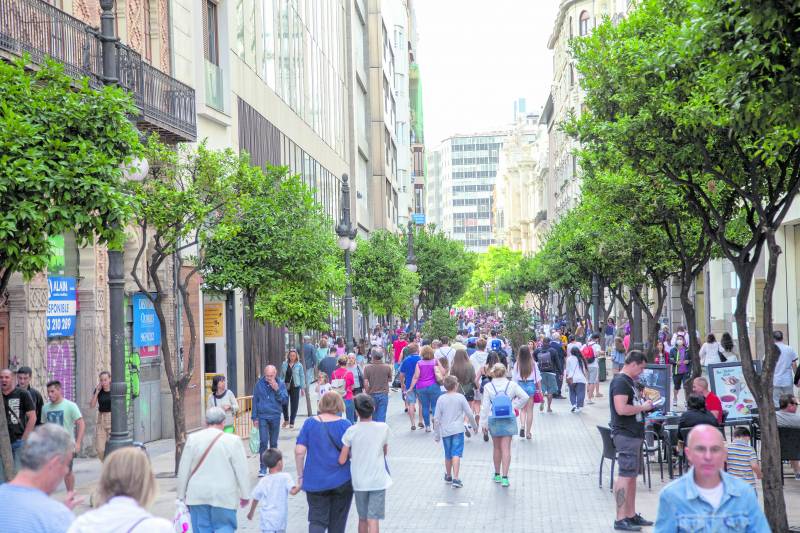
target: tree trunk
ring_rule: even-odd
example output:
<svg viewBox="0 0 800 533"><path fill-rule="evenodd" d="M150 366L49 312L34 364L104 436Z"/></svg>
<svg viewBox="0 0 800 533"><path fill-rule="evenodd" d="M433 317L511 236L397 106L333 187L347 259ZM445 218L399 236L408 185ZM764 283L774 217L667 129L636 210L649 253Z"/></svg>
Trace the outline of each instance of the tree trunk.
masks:
<svg viewBox="0 0 800 533"><path fill-rule="evenodd" d="M689 290L692 284L685 282L688 280L681 280L680 300L686 323L687 332L697 332L697 326L696 310L694 304L689 297ZM700 376L701 372L701 366L699 352L700 347L696 334L689 333L689 351L692 363L691 368L691 379Z"/></svg>
<svg viewBox="0 0 800 533"><path fill-rule="evenodd" d="M15 475L12 449L11 447L6 416L0 416L0 458L3 464L6 481L10 481ZM12 272L11 268L5 268L0 276L0 301L6 300L6 291Z"/></svg>
<svg viewBox="0 0 800 533"><path fill-rule="evenodd" d="M759 410L759 418L761 431L763 475L762 480L764 507L770 511L767 516L772 531L785 531L789 528L782 482L783 472L777 423L773 400L773 380L776 363L780 353L773 343L773 295L777 274L778 259L782 249L776 244L774 231L768 231L766 235L768 258L767 278L763 290L763 331L765 351L761 380Z"/></svg>
<svg viewBox="0 0 800 533"><path fill-rule="evenodd" d="M177 475L181 457L185 446L187 437L185 419L185 387L178 384L174 385L170 385L170 390L172 394L172 402L173 422L175 437L175 453L174 472Z"/></svg>

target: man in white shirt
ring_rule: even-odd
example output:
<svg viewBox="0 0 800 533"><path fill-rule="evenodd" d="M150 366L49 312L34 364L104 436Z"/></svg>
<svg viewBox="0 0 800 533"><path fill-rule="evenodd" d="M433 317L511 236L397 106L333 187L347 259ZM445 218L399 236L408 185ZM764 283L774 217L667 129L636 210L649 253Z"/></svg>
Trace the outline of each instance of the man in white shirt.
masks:
<svg viewBox="0 0 800 533"><path fill-rule="evenodd" d="M178 499L185 501L191 514L193 530L198 531L237 530L237 505L243 507L247 505L250 493L249 469L241 438L233 434L224 433L225 412L220 407L211 407L206 412L206 429L190 434L188 438L180 460L176 490Z"/></svg>
<svg viewBox="0 0 800 533"><path fill-rule="evenodd" d="M486 352L487 342L483 337L477 339L476 344L476 351L471 355L470 360L474 367L477 375L479 373L481 368L485 365L488 357L488 353Z"/></svg>
<svg viewBox="0 0 800 533"><path fill-rule="evenodd" d="M794 395L794 390L793 383L794 373L797 368L797 362L798 356L796 351L791 347L783 342L784 338L782 331L777 330L773 332L773 338L776 346L780 352L779 358L776 364L773 380L773 400L776 407L778 407L781 395Z"/></svg>
<svg viewBox="0 0 800 533"><path fill-rule="evenodd" d="M449 345L449 339L447 336L443 336L440 338L441 344L438 348L435 353L435 358L438 360L442 358L442 357L446 357L449 365L452 365L456 350Z"/></svg>

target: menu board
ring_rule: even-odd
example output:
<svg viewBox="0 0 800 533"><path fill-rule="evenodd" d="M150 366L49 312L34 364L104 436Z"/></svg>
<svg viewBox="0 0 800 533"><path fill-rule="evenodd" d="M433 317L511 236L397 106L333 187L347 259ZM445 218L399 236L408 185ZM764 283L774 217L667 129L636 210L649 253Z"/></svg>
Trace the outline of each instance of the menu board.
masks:
<svg viewBox="0 0 800 533"><path fill-rule="evenodd" d="M648 364L642 372L637 380L644 388L642 392L642 396L644 400L651 400L655 402L660 398L664 398L663 403L653 411L665 414L669 411L670 405L670 383L671 365Z"/></svg>
<svg viewBox="0 0 800 533"><path fill-rule="evenodd" d="M711 390L721 399L722 409L728 412L727 420L749 417L756 409L756 402L745 380L740 362L708 364L709 379ZM756 372L760 374L761 368L761 361L754 361Z"/></svg>

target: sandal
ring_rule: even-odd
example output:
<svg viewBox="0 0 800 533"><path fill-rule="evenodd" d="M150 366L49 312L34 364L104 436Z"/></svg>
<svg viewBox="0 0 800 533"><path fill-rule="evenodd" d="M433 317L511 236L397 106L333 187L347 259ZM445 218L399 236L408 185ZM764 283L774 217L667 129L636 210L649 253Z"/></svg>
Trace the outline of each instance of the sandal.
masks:
<svg viewBox="0 0 800 533"><path fill-rule="evenodd" d="M526 438L527 440L531 440L532 439L532 435L530 432L526 434Z"/></svg>
<svg viewBox="0 0 800 533"><path fill-rule="evenodd" d="M418 423L418 427L421 429L425 427L423 423Z"/></svg>
<svg viewBox="0 0 800 533"><path fill-rule="evenodd" d="M416 426L412 425L411 428L412 431L415 431L416 430Z"/></svg>

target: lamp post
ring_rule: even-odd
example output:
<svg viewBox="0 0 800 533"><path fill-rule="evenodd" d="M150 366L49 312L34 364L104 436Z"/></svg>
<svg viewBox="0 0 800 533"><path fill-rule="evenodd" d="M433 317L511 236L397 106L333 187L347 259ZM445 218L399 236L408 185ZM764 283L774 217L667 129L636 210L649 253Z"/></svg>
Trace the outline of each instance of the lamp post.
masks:
<svg viewBox="0 0 800 533"><path fill-rule="evenodd" d="M132 445L132 438L128 429L128 421L126 403L127 388L125 380L124 323L124 269L123 252L119 250L108 250L108 257L110 352L112 381L111 386L111 433L105 449L106 456L116 449ZM102 46L102 76L104 85L116 85L119 80L119 65L117 51L118 39L115 34L114 0L101 0L101 25L99 38Z"/></svg>
<svg viewBox="0 0 800 533"><path fill-rule="evenodd" d="M345 309L345 340L348 351L352 350L355 345L353 335L353 317L351 275L351 266L350 255L356 248L356 239L357 229L353 227L350 217L350 194L349 179L347 174L343 174L341 188L341 217L335 231L338 237L337 244L344 252L346 275L347 280L344 299Z"/></svg>
<svg viewBox="0 0 800 533"><path fill-rule="evenodd" d="M408 244L406 262L406 268L411 272L417 272L418 267L417 267L413 241L414 236L413 229L413 223L411 219L408 220ZM410 319L410 328L413 332L416 322L417 306L419 302L418 296L415 296L412 302L412 311Z"/></svg>

